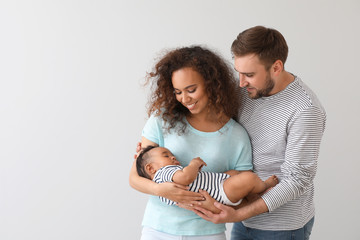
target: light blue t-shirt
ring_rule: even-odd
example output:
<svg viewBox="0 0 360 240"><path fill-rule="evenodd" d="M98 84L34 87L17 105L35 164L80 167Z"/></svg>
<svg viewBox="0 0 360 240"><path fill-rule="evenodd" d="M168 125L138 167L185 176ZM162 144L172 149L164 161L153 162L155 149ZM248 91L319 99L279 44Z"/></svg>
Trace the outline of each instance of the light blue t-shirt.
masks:
<svg viewBox="0 0 360 240"><path fill-rule="evenodd" d="M162 147L168 148L176 157L180 164L184 166L188 165L193 158L198 157L204 160L207 164L202 170L212 172L224 172L231 169L240 170L252 170L252 153L251 146L248 134L242 126L232 119L231 119L219 130L215 132L202 132L195 129L184 119L187 125L186 132L179 134L177 130L179 126L176 126L169 132L163 128L164 122L160 116L156 118L153 114L148 120L142 132L142 136ZM225 231L225 224L215 224L201 218L191 211L163 203L157 196L150 196L145 212L142 225L147 226L165 233L177 235L207 235L220 233Z"/></svg>

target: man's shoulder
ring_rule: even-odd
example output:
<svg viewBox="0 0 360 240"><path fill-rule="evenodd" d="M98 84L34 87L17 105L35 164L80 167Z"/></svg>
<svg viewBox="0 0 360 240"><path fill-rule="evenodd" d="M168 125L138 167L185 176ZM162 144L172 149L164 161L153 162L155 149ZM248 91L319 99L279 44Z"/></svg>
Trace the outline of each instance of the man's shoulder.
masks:
<svg viewBox="0 0 360 240"><path fill-rule="evenodd" d="M297 96L298 96L296 100L298 103L299 107L310 108L316 108L325 113L325 110L319 99L313 90L304 82L298 77L296 77L296 81L298 93ZM301 106L304 105L306 106Z"/></svg>

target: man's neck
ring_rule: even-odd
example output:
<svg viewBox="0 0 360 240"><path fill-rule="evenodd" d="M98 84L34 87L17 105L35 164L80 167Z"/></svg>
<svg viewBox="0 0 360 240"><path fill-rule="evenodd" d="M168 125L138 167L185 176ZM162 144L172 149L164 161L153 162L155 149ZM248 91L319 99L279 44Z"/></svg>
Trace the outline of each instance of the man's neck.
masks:
<svg viewBox="0 0 360 240"><path fill-rule="evenodd" d="M275 85L273 89L270 93L270 96L282 91L283 90L291 83L294 81L295 77L291 74L288 72L284 70L277 78L278 79L274 79L275 83Z"/></svg>

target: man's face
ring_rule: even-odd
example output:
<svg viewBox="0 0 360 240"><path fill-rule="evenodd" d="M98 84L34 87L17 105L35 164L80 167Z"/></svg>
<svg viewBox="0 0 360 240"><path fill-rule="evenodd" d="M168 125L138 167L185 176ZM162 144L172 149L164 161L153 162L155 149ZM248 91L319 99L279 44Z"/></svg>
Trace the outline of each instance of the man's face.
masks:
<svg viewBox="0 0 360 240"><path fill-rule="evenodd" d="M239 57L235 57L234 66L235 64L235 70L239 73L240 87L244 88L245 87L247 91L250 98L255 99L262 97L270 96L275 84L271 77L270 70L266 70L265 66L258 59L257 55L253 54L243 56Z"/></svg>

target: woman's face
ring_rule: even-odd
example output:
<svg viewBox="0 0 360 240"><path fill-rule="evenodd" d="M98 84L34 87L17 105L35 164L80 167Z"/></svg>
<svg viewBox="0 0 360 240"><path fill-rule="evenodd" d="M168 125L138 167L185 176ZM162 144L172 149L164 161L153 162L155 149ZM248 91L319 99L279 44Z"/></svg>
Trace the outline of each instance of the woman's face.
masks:
<svg viewBox="0 0 360 240"><path fill-rule="evenodd" d="M200 74L189 67L186 67L173 72L172 77L172 82L176 99L188 109L192 115L207 114L208 104L208 97L205 88L205 82L203 78Z"/></svg>

